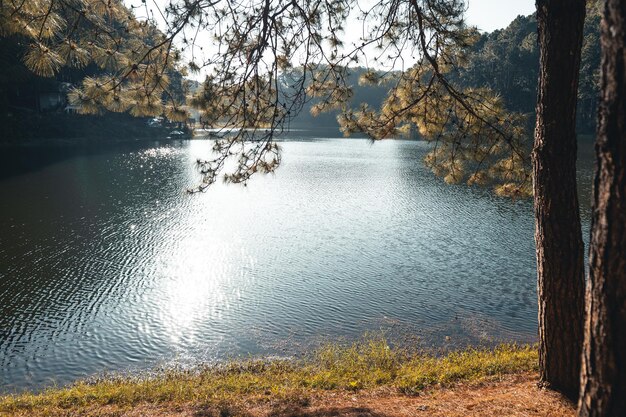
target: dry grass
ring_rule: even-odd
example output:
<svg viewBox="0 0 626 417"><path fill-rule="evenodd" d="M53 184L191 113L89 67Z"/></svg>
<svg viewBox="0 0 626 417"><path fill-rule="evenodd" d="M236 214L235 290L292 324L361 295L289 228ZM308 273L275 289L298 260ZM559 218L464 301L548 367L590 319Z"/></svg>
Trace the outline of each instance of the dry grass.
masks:
<svg viewBox="0 0 626 417"><path fill-rule="evenodd" d="M404 416L497 416L568 415L572 410L568 404L553 394L537 390L533 382L537 359L536 349L532 347L508 345L491 350L466 350L439 357L424 355L410 355L390 349L383 339L369 339L346 347L326 346L304 361L251 361L204 369L196 372L172 372L146 378L124 378L108 379L92 383L80 382L68 388L48 390L38 394L22 394L0 398L0 416L126 416L167 417L174 416L251 417L260 416L283 417L327 417L338 415L381 417Z"/></svg>
<svg viewBox="0 0 626 417"><path fill-rule="evenodd" d="M297 398L243 404L162 403L158 404L139 404L135 406L123 407L116 405L94 406L79 409L55 410L54 417L256 417L448 417L575 417L575 410L573 405L557 393L537 388L535 373L522 373L500 377L492 377L480 382L459 382L449 387L432 387L415 396L404 395L391 388L382 388L352 392L341 390L319 391L307 398ZM6 415L16 416L39 416L38 410L22 411Z"/></svg>

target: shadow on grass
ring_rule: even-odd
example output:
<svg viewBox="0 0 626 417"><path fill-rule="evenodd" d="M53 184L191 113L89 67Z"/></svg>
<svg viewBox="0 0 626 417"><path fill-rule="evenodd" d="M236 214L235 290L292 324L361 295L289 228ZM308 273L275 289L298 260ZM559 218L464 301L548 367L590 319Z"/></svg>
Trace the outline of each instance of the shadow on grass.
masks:
<svg viewBox="0 0 626 417"><path fill-rule="evenodd" d="M391 417L367 407L346 406L346 407L321 407L310 408L310 399L303 397L276 406L267 413L261 413L271 417ZM193 415L195 417L252 417L256 414L238 406L223 405L217 406L209 406L196 411Z"/></svg>
<svg viewBox="0 0 626 417"><path fill-rule="evenodd" d="M332 407L334 408L320 409L307 411L305 408L286 409L278 413L272 413L270 417L336 417L340 416L345 417L387 417L386 415L372 410L366 407Z"/></svg>

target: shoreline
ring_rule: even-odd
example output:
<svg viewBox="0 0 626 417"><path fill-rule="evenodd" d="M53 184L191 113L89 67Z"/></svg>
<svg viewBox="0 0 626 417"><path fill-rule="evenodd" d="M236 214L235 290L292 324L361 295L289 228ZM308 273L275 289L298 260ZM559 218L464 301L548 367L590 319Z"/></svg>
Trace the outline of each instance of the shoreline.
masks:
<svg viewBox="0 0 626 417"><path fill-rule="evenodd" d="M370 396L374 392L383 392L401 402L434 390L455 390L455 387L497 383L502 380L517 380L529 387L536 374L538 357L535 345L501 345L492 349L471 348L451 352L438 357L431 354L411 353L390 348L384 339L367 339L347 346L327 345L299 360L255 360L231 362L196 370L167 370L147 376L126 375L80 381L63 388L49 388L39 393L24 393L0 396L0 416L46 416L121 415L169 416L172 409L201 409L219 410L226 406L240 411L236 415L247 415L256 407L262 409L268 404L289 406L314 403L316 399L347 396ZM105 409L106 414L95 414ZM161 410L153 413L147 409Z"/></svg>

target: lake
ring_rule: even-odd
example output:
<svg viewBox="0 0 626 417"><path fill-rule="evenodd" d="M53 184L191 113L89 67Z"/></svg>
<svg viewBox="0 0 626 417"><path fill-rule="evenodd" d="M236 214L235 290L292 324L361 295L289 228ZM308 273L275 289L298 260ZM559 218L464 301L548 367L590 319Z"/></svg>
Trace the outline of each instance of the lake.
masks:
<svg viewBox="0 0 626 417"><path fill-rule="evenodd" d="M194 161L207 156L213 142L201 140L148 142L86 147L37 146L2 149L0 178L0 393L42 388L105 372L149 369L165 365L187 366L229 358L266 355L293 357L326 341L355 340L367 332L383 333L394 344L424 348L442 348L507 341L530 342L536 341L537 314L532 202L496 198L489 189L446 185L421 164L429 145L415 141L385 141L373 144L366 140L326 138L294 133L283 144L283 164L275 175L255 177L247 186L217 184L204 194L188 195L183 190L200 182ZM586 142L579 170L582 202L589 201L591 145ZM582 216L588 225L587 205Z"/></svg>

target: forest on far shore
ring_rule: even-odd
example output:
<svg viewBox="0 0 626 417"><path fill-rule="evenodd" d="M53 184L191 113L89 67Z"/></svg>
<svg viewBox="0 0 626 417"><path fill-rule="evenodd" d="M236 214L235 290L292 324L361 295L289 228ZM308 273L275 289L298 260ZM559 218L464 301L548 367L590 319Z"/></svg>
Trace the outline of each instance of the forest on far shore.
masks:
<svg viewBox="0 0 626 417"><path fill-rule="evenodd" d="M21 59L25 45L17 36L0 42L0 120L4 133L0 142L10 142L25 139L75 137L107 137L116 134L115 126L120 126L119 133L138 137L155 135L155 131L146 125L147 118L134 118L128 114L108 113L95 116L68 113L66 104L47 107L41 104L52 97L63 93L70 86L80 83L84 77L96 75L100 71L94 64L81 69L65 68L51 78L38 76L27 70ZM482 34L471 48L465 65L455 69L449 77L463 87L487 87L499 94L508 110L526 115L529 129L534 123L539 61L539 49L537 43L537 23L534 15L519 16L504 29ZM577 125L578 133L593 134L595 130L598 99L598 89L600 58L599 28L601 19L597 13L589 13L586 19L583 44L578 96ZM353 89L352 106L357 108L362 102L377 109L389 93L389 85L359 85L359 79L367 70L362 67L354 67L348 75L347 82ZM291 128L312 128L321 126L340 129L337 119L338 111L332 111L313 116L311 110L317 99L311 99L291 122ZM172 86L181 98L192 94L200 87L198 82L184 78L182 73L171 73Z"/></svg>
<svg viewBox="0 0 626 417"><path fill-rule="evenodd" d="M504 29L481 34L478 41L472 46L467 63L464 67L456 68L451 77L462 87L487 87L501 95L508 110L526 115L528 119L528 128L534 127L539 65L539 49L537 43L537 24L535 14L527 16L519 16ZM579 134L595 134L600 71L600 16L596 13L588 13L586 18L582 51L578 94L577 129ZM348 83L354 87L353 107L357 107L361 103L366 103L373 107L378 108L387 95L388 87L384 86L358 85L359 78L367 69L358 67L352 71ZM298 127L321 126L338 126L336 119L337 112L323 113L317 116L312 116L310 110L315 101L308 104L295 120L294 124Z"/></svg>

